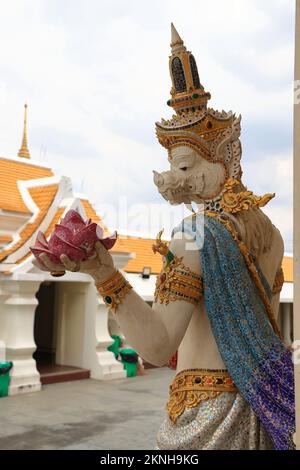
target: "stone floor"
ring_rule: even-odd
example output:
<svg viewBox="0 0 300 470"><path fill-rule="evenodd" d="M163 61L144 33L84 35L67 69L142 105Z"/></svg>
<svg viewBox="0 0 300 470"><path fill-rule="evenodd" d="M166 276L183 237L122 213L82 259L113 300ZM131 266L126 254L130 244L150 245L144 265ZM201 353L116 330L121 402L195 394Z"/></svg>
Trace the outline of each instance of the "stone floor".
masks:
<svg viewBox="0 0 300 470"><path fill-rule="evenodd" d="M157 430L164 416L164 409L168 393L168 387L174 374L171 370L164 368L147 370L146 375L133 378L116 380L109 382L102 382L94 380L85 380L48 385L44 385L42 392L0 399L0 449L93 449L97 450L134 449L153 449Z"/></svg>

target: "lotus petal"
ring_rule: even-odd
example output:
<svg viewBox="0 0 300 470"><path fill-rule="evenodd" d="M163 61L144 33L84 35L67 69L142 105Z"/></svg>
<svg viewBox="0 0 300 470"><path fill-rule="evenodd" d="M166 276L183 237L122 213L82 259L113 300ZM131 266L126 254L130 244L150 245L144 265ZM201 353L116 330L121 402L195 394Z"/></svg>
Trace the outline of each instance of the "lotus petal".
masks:
<svg viewBox="0 0 300 470"><path fill-rule="evenodd" d="M106 238L100 240L103 245L104 245L107 250L110 250L115 244L117 240L117 232L113 232L115 233Z"/></svg>
<svg viewBox="0 0 300 470"><path fill-rule="evenodd" d="M97 226L98 227L96 223L92 223L79 230L73 237L73 239L72 243L73 243L77 246L81 246L82 244L87 243L88 245L93 244L98 240L97 230Z"/></svg>
<svg viewBox="0 0 300 470"><path fill-rule="evenodd" d="M82 260L86 258L86 255L84 250L64 240L54 233L53 233L49 241L49 248L55 255L59 257L63 254L67 255L70 259L75 261Z"/></svg>
<svg viewBox="0 0 300 470"><path fill-rule="evenodd" d="M99 240L103 239L103 232L104 232L102 228L102 226L101 228L98 224L96 230L96 234Z"/></svg>
<svg viewBox="0 0 300 470"><path fill-rule="evenodd" d="M30 248L31 251L41 264L43 264L39 257L42 253L46 253L53 262L61 265L60 256L63 254L67 255L71 260L78 261L83 261L95 254L95 243L99 240L105 247L108 250L112 248L116 242L117 236L116 232L109 237L103 239L103 229L97 223L91 222L90 218L84 221L80 214L74 210L69 210L59 224L56 224L48 242L43 232L39 231L36 238L35 246Z"/></svg>
<svg viewBox="0 0 300 470"><path fill-rule="evenodd" d="M50 250L42 248L36 247L30 247L30 249L33 254L36 258L42 265L46 267L40 258L40 255L43 253L47 254L51 261L58 264L61 264L60 259L53 253Z"/></svg>
<svg viewBox="0 0 300 470"><path fill-rule="evenodd" d="M74 210L69 210L63 219L62 218L61 224L71 229L74 234L77 230L79 230L85 226L85 222L84 221L78 212Z"/></svg>
<svg viewBox="0 0 300 470"><path fill-rule="evenodd" d="M43 232L39 231L36 238L35 246L38 247L48 249L48 243L46 238Z"/></svg>
<svg viewBox="0 0 300 470"><path fill-rule="evenodd" d="M62 239L70 243L73 243L73 233L71 229L63 225L57 224L56 224L49 241L49 243L53 234L54 234L58 236Z"/></svg>

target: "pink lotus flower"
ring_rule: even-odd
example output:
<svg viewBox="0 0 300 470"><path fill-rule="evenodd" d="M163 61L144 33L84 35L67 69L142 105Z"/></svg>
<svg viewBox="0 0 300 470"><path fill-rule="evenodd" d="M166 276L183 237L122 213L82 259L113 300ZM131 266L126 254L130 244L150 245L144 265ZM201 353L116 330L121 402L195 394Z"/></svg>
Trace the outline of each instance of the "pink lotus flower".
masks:
<svg viewBox="0 0 300 470"><path fill-rule="evenodd" d="M91 219L84 221L78 212L74 210L70 210L61 221L60 224L56 224L48 242L42 231L38 232L34 247L30 247L30 250L40 263L43 264L39 257L43 253L47 254L52 261L56 263L61 263L60 259L60 255L64 254L74 261L84 261L95 253L95 244L98 240L104 245L107 250L111 249L115 244L117 237L116 233L109 237L103 239L103 229L95 223L91 223Z"/></svg>

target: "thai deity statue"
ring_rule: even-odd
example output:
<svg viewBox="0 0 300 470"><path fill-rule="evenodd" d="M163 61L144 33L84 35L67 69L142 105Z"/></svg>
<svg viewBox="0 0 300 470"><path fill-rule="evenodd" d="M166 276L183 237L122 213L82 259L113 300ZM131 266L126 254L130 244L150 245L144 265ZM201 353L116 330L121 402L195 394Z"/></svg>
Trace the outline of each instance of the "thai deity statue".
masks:
<svg viewBox="0 0 300 470"><path fill-rule="evenodd" d="M240 131L242 118L230 112L218 112L207 106L211 96L201 84L194 56L186 48L176 29L172 24L171 54L169 61L172 89L168 105L176 111L172 118L155 123L158 141L167 150L169 169L162 173L154 172L154 182L163 198L173 204L184 204L198 208L173 231L171 242L167 244L158 237L153 249L163 255L163 271L158 275L153 305L147 304L132 288L121 272L115 269L110 253L101 242L96 244L97 256L82 262L73 261L65 255L61 255L61 264L53 263L46 254L42 255L43 266L35 260L36 265L53 273L63 270L80 271L91 275L108 308L112 309L121 329L127 340L145 360L160 367L169 362L177 371L171 386L166 415L157 435L156 449L251 449L293 449L294 418L294 386L292 352L283 342L277 323L280 290L283 282L282 263L284 247L280 233L261 209L275 194L256 196L244 186L242 179Z"/></svg>

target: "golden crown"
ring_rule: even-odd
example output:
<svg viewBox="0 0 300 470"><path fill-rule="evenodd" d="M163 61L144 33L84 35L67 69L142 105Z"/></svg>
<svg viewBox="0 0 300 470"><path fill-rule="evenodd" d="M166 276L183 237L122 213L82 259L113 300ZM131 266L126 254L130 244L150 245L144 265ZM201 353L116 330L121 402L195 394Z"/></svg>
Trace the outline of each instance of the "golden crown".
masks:
<svg viewBox="0 0 300 470"><path fill-rule="evenodd" d="M169 59L169 66L172 83L171 96L167 103L176 112L170 120L162 119L161 122L156 122L156 133L159 141L169 152L169 158L171 158L170 150L175 146L184 145L190 146L206 159L215 162L222 162L229 177L240 178L242 173L240 165L240 161L242 152L239 137L241 116L237 117L231 112L219 112L207 107L207 103L211 96L204 88L200 81L196 61L191 52L187 51L183 41L172 23L171 28L171 55Z"/></svg>

